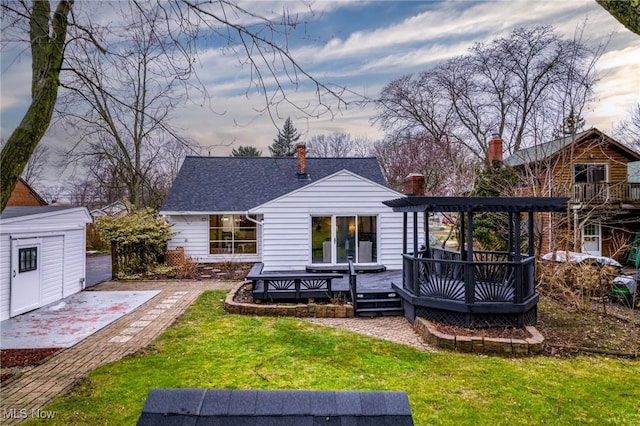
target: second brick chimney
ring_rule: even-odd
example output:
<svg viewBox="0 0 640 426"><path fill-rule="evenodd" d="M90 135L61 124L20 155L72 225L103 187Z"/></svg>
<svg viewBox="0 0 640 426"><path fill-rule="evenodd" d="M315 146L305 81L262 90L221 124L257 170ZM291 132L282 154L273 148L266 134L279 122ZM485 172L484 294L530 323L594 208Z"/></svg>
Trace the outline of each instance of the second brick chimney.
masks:
<svg viewBox="0 0 640 426"><path fill-rule="evenodd" d="M410 196L424 196L425 182L425 178L423 174L412 173L403 179L403 194Z"/></svg>
<svg viewBox="0 0 640 426"><path fill-rule="evenodd" d="M300 143L296 146L297 154L297 175L299 179L304 179L308 177L307 173L306 162L306 146L304 143Z"/></svg>
<svg viewBox="0 0 640 426"><path fill-rule="evenodd" d="M496 161L502 162L503 158L502 155L503 146L503 142L501 138L498 134L493 134L491 139L488 143L488 162L491 166L495 160Z"/></svg>

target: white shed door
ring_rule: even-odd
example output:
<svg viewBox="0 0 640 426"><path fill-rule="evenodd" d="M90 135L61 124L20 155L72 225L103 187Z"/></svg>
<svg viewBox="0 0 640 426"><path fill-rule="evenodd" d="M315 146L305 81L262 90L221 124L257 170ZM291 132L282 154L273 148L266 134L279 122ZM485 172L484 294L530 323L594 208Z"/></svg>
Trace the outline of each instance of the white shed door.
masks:
<svg viewBox="0 0 640 426"><path fill-rule="evenodd" d="M11 269L11 292L10 315L15 316L39 307L40 303L40 287L41 241L37 238L23 239L12 240Z"/></svg>

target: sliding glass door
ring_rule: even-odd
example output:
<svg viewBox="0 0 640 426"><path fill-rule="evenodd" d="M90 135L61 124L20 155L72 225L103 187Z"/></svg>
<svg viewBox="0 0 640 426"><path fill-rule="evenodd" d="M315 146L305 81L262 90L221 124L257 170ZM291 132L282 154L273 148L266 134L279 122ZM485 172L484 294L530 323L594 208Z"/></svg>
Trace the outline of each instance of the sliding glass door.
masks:
<svg viewBox="0 0 640 426"><path fill-rule="evenodd" d="M353 258L356 263L375 263L377 259L377 216L340 216L334 215L332 216L314 216L311 221L312 263L343 264L348 262L349 257Z"/></svg>

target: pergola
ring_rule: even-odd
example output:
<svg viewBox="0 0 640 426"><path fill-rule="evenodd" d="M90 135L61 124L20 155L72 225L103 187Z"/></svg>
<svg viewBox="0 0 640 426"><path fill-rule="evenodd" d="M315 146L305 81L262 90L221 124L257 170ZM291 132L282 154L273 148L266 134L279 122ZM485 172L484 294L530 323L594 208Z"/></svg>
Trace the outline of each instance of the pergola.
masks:
<svg viewBox="0 0 640 426"><path fill-rule="evenodd" d="M403 287L393 285L402 298L406 316L411 322L418 316L440 322L469 327L514 326L534 325L537 320L537 306L538 296L535 291L535 264L533 238L528 238L528 250L522 253L522 214L527 214L527 232L530 237L534 234L534 214L538 212L554 212L566 209L568 198L543 197L442 197L409 196L383 202L395 211L404 213L403 264ZM476 212L488 212L506 214L508 218L508 250L504 252L474 250L473 235L473 219ZM459 251L429 247L428 214L432 212L456 212L460 214L460 231ZM408 214L413 213L412 228L413 248L421 246L419 239L418 215L421 211L424 215L424 249L408 252L409 228Z"/></svg>

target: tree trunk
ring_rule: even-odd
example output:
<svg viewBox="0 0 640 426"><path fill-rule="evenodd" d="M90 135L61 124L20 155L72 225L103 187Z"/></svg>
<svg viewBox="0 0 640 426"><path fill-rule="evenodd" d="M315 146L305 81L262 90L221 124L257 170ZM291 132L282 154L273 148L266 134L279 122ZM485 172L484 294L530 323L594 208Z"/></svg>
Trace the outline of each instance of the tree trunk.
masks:
<svg viewBox="0 0 640 426"><path fill-rule="evenodd" d="M606 10L629 30L639 35L640 35L640 5L637 1L625 0L596 0L597 3Z"/></svg>
<svg viewBox="0 0 640 426"><path fill-rule="evenodd" d="M0 179L0 211L4 209L12 192L30 157L50 124L57 98L59 75L64 56L64 47L67 31L68 22L67 18L75 0L61 0L52 17L50 13L50 5L48 1L34 1L30 21L30 36L32 59L32 101L21 122L8 139L0 155L0 164L2 164L2 173Z"/></svg>

